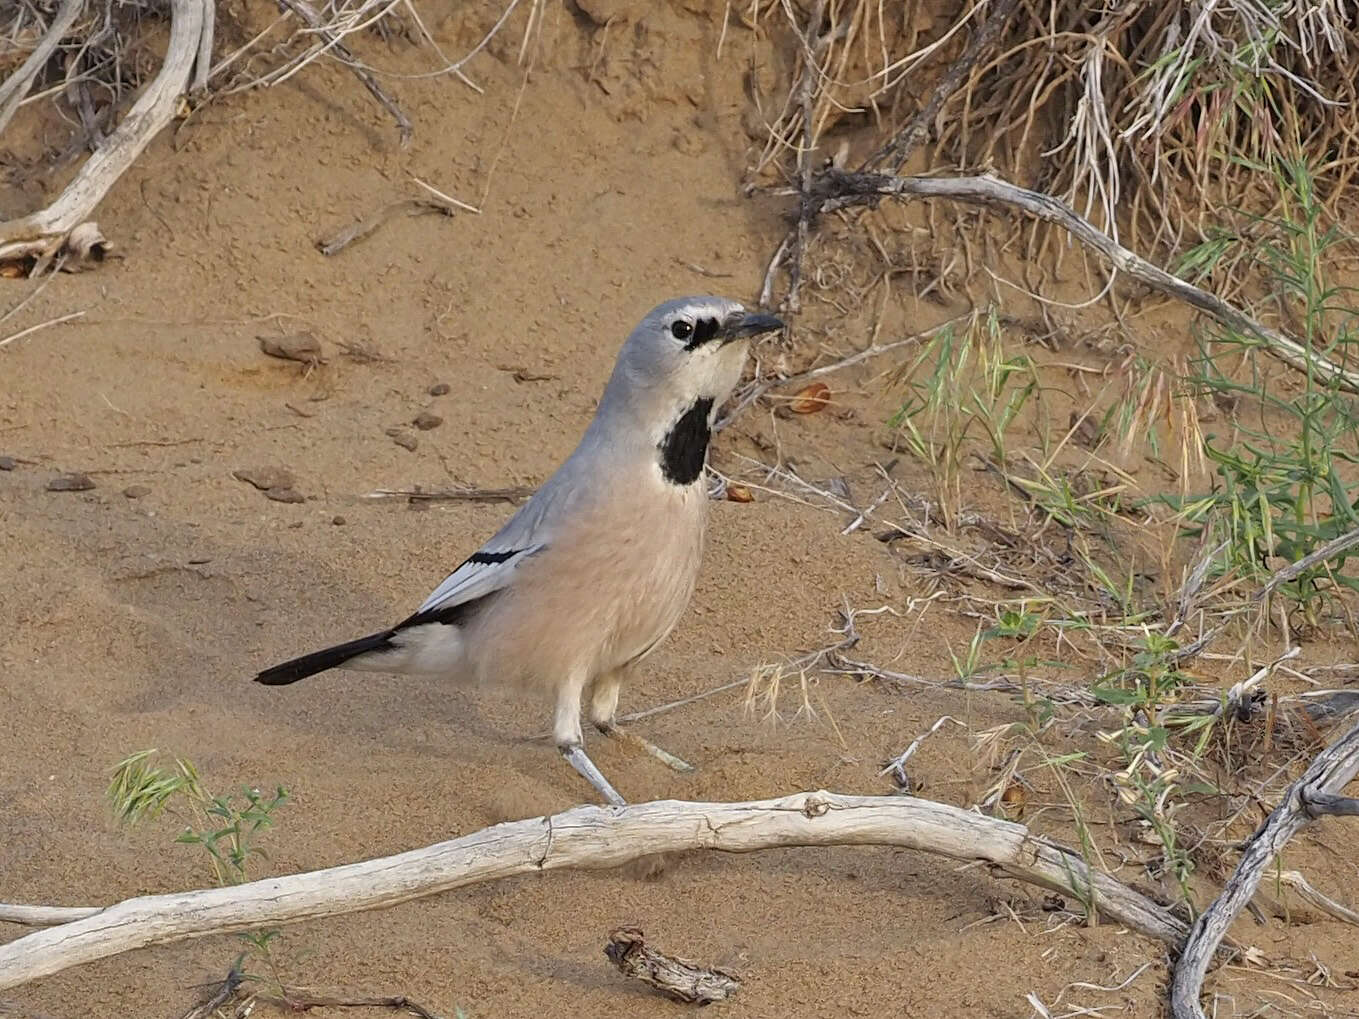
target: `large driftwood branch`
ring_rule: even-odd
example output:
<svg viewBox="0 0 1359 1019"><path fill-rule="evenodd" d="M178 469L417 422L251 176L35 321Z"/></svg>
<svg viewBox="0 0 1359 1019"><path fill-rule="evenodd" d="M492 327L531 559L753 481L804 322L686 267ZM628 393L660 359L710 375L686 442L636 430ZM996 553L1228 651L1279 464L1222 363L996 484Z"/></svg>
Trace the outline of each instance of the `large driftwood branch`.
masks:
<svg viewBox="0 0 1359 1019"><path fill-rule="evenodd" d="M747 803L656 802L619 808L579 807L557 815L501 824L460 838L394 856L236 886L129 899L89 917L27 935L0 947L0 990L75 966L146 946L380 908L485 881L545 870L613 867L650 854L700 849L739 852L794 846L878 845L904 847L990 865L996 872L1068 895L1112 920L1177 947L1188 926L1166 910L1107 875L1088 866L1080 854L1032 835L1026 827L944 804L903 796L877 797L840 796L822 791Z"/></svg>
<svg viewBox="0 0 1359 1019"><path fill-rule="evenodd" d="M1242 908L1253 899L1263 876L1290 838L1315 817L1328 813L1348 813L1347 806L1353 802L1337 795L1359 772L1359 723L1315 759L1302 776L1287 789L1282 800L1245 847L1241 860L1218 899L1196 919L1175 969L1171 989L1171 1003L1174 1019L1206 1019L1199 1001L1207 968L1219 945Z"/></svg>
<svg viewBox="0 0 1359 1019"><path fill-rule="evenodd" d="M102 145L92 154L56 201L47 207L22 218L0 223L0 260L36 256L43 262L53 256L65 243L72 231L87 219L118 178L133 164L154 136L174 118L180 96L186 91L205 27L205 12L212 0L171 0L171 32L164 61L158 74Z"/></svg>
<svg viewBox="0 0 1359 1019"><path fill-rule="evenodd" d="M1093 226L1066 203L1054 197L1020 187L990 175L938 178L829 171L817 182L825 195L820 207L823 213L855 205L874 204L884 197L943 198L975 205L1016 209L1064 229L1086 247L1103 255L1115 268L1162 293L1178 299L1203 312L1222 325L1241 334L1258 338L1268 352L1322 384L1334 384L1359 395L1359 373L1342 367L1286 335L1259 322L1219 298L1167 272L1123 246Z"/></svg>

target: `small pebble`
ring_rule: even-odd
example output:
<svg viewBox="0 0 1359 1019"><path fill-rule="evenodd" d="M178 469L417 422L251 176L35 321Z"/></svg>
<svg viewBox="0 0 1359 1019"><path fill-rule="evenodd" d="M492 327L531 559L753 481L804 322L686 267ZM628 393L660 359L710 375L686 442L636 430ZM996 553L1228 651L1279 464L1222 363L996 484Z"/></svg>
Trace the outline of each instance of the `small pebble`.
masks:
<svg viewBox="0 0 1359 1019"><path fill-rule="evenodd" d="M312 365L324 362L320 343L312 334L304 332L281 337L257 337L260 348L266 355Z"/></svg>
<svg viewBox="0 0 1359 1019"><path fill-rule="evenodd" d="M56 477L47 484L46 489L51 492L69 492L87 491L96 488L94 481L87 475L79 473L73 473Z"/></svg>
<svg viewBox="0 0 1359 1019"><path fill-rule="evenodd" d="M123 489L122 494L129 499L138 499L150 494L151 490L148 486L134 485Z"/></svg>
<svg viewBox="0 0 1359 1019"><path fill-rule="evenodd" d="M332 520L332 524L336 526L344 526L347 522L345 517L341 515L335 515Z"/></svg>
<svg viewBox="0 0 1359 1019"><path fill-rule="evenodd" d="M0 456L0 471L13 471L16 467L16 462L13 457L5 456Z"/></svg>
<svg viewBox="0 0 1359 1019"><path fill-rule="evenodd" d="M414 452L418 446L418 440L413 436L399 428L389 428L385 432L396 444L410 451Z"/></svg>
<svg viewBox="0 0 1359 1019"><path fill-rule="evenodd" d="M446 383L438 383L431 386L428 391L429 395L436 397L446 395L450 392L450 386Z"/></svg>
<svg viewBox="0 0 1359 1019"><path fill-rule="evenodd" d="M237 470L233 472L233 477L238 480L246 482L258 489L266 492L272 489L285 489L292 488L296 482L295 475L285 469L277 467L263 467L259 468Z"/></svg>
<svg viewBox="0 0 1359 1019"><path fill-rule="evenodd" d="M443 423L443 418L427 411L423 411L414 419L413 424L422 431L428 431L438 427Z"/></svg>
<svg viewBox="0 0 1359 1019"><path fill-rule="evenodd" d="M265 490L264 494L269 500L293 504L305 502L305 496L290 487L276 487Z"/></svg>

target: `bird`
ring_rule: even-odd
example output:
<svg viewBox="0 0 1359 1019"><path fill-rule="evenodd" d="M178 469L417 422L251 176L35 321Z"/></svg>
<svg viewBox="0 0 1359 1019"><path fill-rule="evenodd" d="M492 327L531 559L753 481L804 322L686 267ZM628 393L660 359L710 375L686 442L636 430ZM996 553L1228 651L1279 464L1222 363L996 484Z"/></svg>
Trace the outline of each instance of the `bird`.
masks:
<svg viewBox="0 0 1359 1019"><path fill-rule="evenodd" d="M615 716L623 682L672 632L693 597L705 540L708 495L703 478L716 415L741 380L752 339L786 328L781 319L724 297L696 296L666 300L647 313L624 341L594 414L574 450L497 532L437 585L415 612L396 625L262 670L255 681L277 687L332 669L434 677L542 692L555 700L553 736L560 754L610 806L627 802L586 754L581 710L601 733L638 747L678 771L694 770L682 760L617 724Z"/></svg>

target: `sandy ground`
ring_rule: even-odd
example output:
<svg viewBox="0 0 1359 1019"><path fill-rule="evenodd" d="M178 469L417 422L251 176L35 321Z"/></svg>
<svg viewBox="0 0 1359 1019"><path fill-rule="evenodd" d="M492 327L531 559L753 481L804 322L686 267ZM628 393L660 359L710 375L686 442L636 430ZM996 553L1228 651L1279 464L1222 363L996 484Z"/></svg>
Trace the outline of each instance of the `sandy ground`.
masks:
<svg viewBox="0 0 1359 1019"><path fill-rule="evenodd" d="M284 874L409 849L503 820L569 808L590 792L536 735L550 721L546 705L414 680L332 673L280 691L249 682L257 668L401 617L506 517L508 506L363 500L374 488L535 485L577 441L627 328L657 300L711 290L749 300L781 230L777 204L739 193L746 156L743 38L715 60L720 18L676 8L617 34L603 59L577 16L549 3L532 81L524 88L516 28L473 65L485 96L446 79L400 81L398 92L417 129L409 150L355 82L332 66L208 108L172 137L161 137L105 201L98 218L123 258L50 284L17 325L80 309L86 317L0 350L0 452L20 462L0 479L0 901L92 904L204 884L203 864L166 819L129 833L112 823L103 794L112 764L146 746L192 757L212 787L285 784L292 792L255 873ZM277 949L288 979L367 993L404 993L440 1012L487 1016L677 1014L686 1011L622 980L601 953L609 929L635 923L669 950L739 971L746 983L725 1016L1029 1016L1027 998L1154 1016L1165 971L1161 946L1107 925L1091 929L1036 910L1027 890L944 861L902 851L844 849L674 858L659 872L549 873L288 930ZM712 541L692 611L623 699L624 712L688 696L833 641L838 609L903 603L913 582L891 550L864 530L842 538L843 516L761 494L753 504L713 503ZM781 726L744 713L739 690L646 721L646 734L700 766L684 778L596 739L591 751L628 798L746 799L821 787L847 792L890 792L879 767L943 714L962 714L979 727L1019 719L1017 706L821 676L810 690L816 717L794 719L799 693L785 693ZM236 955L237 941L219 937L127 954L9 992L24 1008L54 1016L176 1016ZM714 463L730 470L771 436L806 478L847 477L860 504L871 498L876 432L891 402L844 392L835 411L791 421L752 411L719 441ZM864 623L863 656L942 676L973 624L937 616L922 628L883 618ZM483 208L480 215L398 217L349 252L325 259L313 241L388 201L415 193L411 175ZM982 781L969 743L945 728L914 759L925 795L966 806ZM1327 923L1303 933L1277 925L1252 936L1271 952L1318 955L1336 976L1359 967L1352 931ZM795 353L864 346L869 313L814 305L794 330ZM320 339L327 362L311 370L262 355L257 338L305 331ZM274 503L232 472L268 466L290 469L306 502ZM887 307L884 339L945 316L903 288ZM98 487L78 494L44 490L66 471L86 472ZM450 52L472 40L479 22L438 29ZM425 409L445 419L430 432L410 426ZM410 452L386 433L396 427L419 440ZM417 66L400 47L385 55L391 66ZM4 280L6 306L30 285Z"/></svg>

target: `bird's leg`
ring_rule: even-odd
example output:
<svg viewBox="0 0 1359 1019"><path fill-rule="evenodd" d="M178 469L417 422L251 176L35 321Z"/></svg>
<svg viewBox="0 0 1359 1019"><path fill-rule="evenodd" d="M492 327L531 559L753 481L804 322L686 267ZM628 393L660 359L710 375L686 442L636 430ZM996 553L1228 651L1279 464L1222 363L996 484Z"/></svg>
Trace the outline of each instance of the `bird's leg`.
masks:
<svg viewBox="0 0 1359 1019"><path fill-rule="evenodd" d="M627 803L602 774L584 750L580 719L580 695L583 683L567 683L559 692L555 720L554 732L557 748L568 763L597 790L607 803L618 807Z"/></svg>
<svg viewBox="0 0 1359 1019"><path fill-rule="evenodd" d="M696 770L693 766L662 748L629 730L621 729L614 721L623 675L621 670L597 678L590 691L589 716L591 721L601 733L629 744L642 750L671 768L682 773L690 773Z"/></svg>

